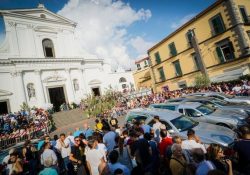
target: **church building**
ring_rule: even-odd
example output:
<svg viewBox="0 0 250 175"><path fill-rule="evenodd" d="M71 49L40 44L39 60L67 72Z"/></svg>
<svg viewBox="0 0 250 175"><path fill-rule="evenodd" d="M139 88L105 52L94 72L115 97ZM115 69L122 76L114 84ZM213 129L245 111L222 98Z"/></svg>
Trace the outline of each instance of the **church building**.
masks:
<svg viewBox="0 0 250 175"><path fill-rule="evenodd" d="M24 102L30 106L43 107L49 104L53 104L56 111L58 111L61 104L74 102L77 103L89 94L100 95L104 93L107 88L112 87L113 89L121 91L125 89L130 89L134 87L134 82L132 72L121 70L114 72L111 71L111 66L101 59L89 54L84 53L76 41L74 32L77 24L74 22L48 10L40 3L37 8L31 9L0 10L0 14L3 18L5 27L5 39L0 45L0 114L11 112L15 112L20 110L20 105Z"/></svg>

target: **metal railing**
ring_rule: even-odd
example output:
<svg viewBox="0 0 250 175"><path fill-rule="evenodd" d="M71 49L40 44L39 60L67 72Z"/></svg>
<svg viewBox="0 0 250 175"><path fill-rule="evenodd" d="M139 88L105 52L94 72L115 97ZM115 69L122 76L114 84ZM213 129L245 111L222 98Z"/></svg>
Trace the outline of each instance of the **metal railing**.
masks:
<svg viewBox="0 0 250 175"><path fill-rule="evenodd" d="M50 133L49 132L49 127L46 126L46 127L41 128L41 130L34 131L26 134L22 135L12 138L8 138L0 139L0 150L2 150L15 145L18 143L23 142L27 140L38 138L40 138L46 134Z"/></svg>

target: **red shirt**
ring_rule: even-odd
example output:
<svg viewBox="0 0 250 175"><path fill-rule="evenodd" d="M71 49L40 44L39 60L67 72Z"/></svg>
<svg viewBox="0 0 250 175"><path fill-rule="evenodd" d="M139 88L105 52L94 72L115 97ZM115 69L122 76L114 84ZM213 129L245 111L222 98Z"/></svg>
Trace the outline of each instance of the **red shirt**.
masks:
<svg viewBox="0 0 250 175"><path fill-rule="evenodd" d="M162 139L158 146L159 147L160 155L164 156L166 152L167 147L172 145L173 143L172 142L172 138L168 137L166 137Z"/></svg>

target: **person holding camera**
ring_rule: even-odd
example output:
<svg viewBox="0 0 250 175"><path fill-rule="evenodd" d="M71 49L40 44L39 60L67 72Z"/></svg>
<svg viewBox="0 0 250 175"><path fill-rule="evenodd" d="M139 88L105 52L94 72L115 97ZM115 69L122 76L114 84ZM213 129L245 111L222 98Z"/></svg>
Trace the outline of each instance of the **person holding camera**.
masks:
<svg viewBox="0 0 250 175"><path fill-rule="evenodd" d="M68 170L70 171L70 174L79 175L87 175L85 168L85 164L86 160L84 152L85 152L85 148L81 146L81 139L77 135L74 139L74 146L71 147L71 152L69 157L69 161L70 159L72 166L73 164L72 170Z"/></svg>
<svg viewBox="0 0 250 175"><path fill-rule="evenodd" d="M215 165L216 169L217 169L223 172L228 175L233 175L232 163L230 159L226 159L224 153L223 149L220 145L216 144L211 144L209 148L208 149L207 155L209 160Z"/></svg>

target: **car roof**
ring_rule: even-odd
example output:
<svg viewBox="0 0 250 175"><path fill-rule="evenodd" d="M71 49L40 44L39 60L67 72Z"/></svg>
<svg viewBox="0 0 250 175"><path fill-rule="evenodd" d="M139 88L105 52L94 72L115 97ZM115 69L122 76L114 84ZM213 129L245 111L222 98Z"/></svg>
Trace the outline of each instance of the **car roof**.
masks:
<svg viewBox="0 0 250 175"><path fill-rule="evenodd" d="M200 106L201 105L203 105L201 103L197 102L174 102L172 103L164 103L152 104L153 107L153 105L164 106L174 106L183 107L187 107L187 106L192 108L196 108Z"/></svg>
<svg viewBox="0 0 250 175"><path fill-rule="evenodd" d="M178 106L182 103L178 102L173 102L169 103L157 103L149 105L151 106L155 106L153 105L160 106Z"/></svg>
<svg viewBox="0 0 250 175"><path fill-rule="evenodd" d="M184 114L182 114L174 111L162 109L158 109L152 108L154 109L148 108L136 108L138 109L133 109L128 112L133 113L149 114L152 116L159 116L160 118L164 118L166 117L166 113L167 115L169 120L175 119L176 118L182 115Z"/></svg>
<svg viewBox="0 0 250 175"><path fill-rule="evenodd" d="M196 108L202 105L201 103L197 102L183 102L181 103L180 103L179 107L185 107L186 108L187 107L192 108Z"/></svg>

